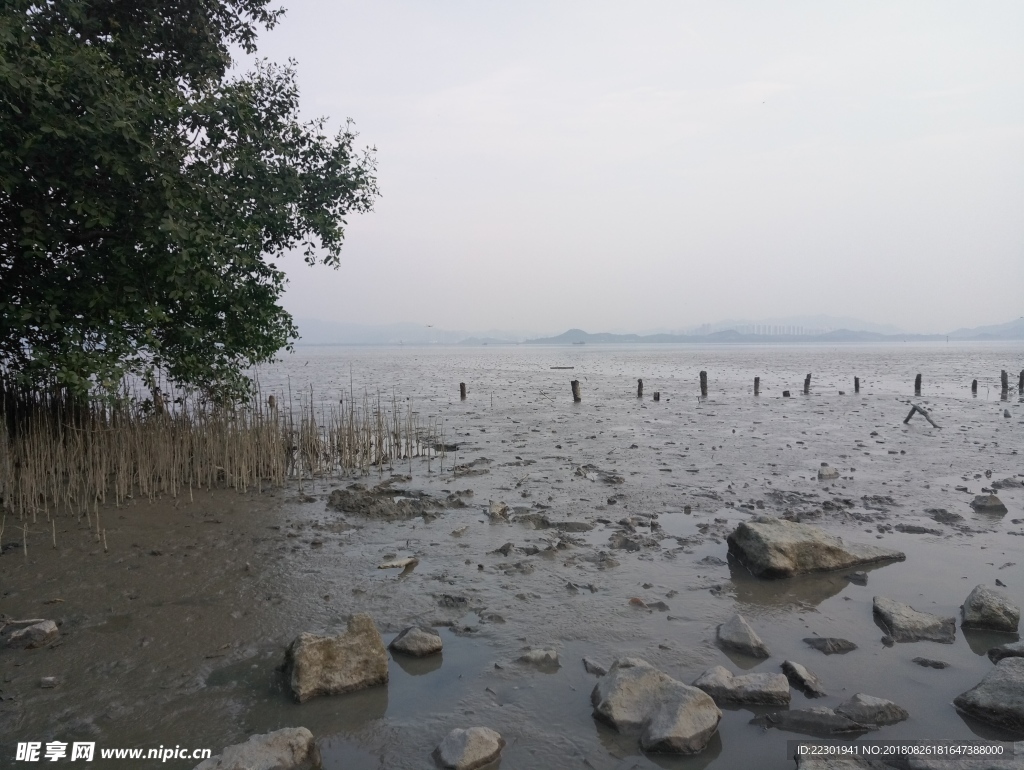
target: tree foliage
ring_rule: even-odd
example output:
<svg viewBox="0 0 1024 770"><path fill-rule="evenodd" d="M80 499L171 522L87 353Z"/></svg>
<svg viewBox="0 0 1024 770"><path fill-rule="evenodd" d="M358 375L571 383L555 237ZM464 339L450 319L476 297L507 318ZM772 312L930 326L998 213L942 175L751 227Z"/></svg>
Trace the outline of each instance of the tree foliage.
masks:
<svg viewBox="0 0 1024 770"><path fill-rule="evenodd" d="M78 392L115 388L127 373L146 377L159 370L175 382L229 398L245 394L247 367L269 359L297 335L291 318L278 303L286 279L276 261L300 248L307 262L338 266L347 214L370 211L377 192L372 151L357 152L350 124L333 138L326 135L324 121L301 123L293 67L262 63L246 75L230 76L232 46L252 54L259 29L272 27L280 16L263 0L6 0L0 10L0 367L29 385L55 385Z"/></svg>

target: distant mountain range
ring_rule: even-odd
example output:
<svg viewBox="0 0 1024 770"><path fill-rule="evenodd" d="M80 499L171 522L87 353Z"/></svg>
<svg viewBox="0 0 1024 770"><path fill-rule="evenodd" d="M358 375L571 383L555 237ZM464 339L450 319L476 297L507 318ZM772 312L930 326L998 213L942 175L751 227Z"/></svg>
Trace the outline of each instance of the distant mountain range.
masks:
<svg viewBox="0 0 1024 770"><path fill-rule="evenodd" d="M708 343L861 342L965 340L1024 340L1024 317L1002 324L958 329L947 334L912 334L858 320L823 316L809 316L708 324L683 332L664 332L645 334L592 333L573 328L557 336L540 337L525 331L493 330L477 332L438 329L421 324L403 323L384 325L364 325L308 319L297 319L301 336L299 345L335 345L443 344L452 345L551 344Z"/></svg>

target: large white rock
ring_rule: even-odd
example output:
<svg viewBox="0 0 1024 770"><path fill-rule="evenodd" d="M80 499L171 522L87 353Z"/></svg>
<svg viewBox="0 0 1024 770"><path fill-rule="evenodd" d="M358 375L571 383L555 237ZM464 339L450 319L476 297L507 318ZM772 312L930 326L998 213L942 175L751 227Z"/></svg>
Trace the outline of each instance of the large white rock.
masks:
<svg viewBox="0 0 1024 770"><path fill-rule="evenodd" d="M306 727L280 729L270 733L252 736L244 743L226 747L220 755L205 760L196 766L195 770L290 770L298 767L307 761L314 745L313 735Z"/></svg>
<svg viewBox="0 0 1024 770"><path fill-rule="evenodd" d="M474 770L490 763L497 759L506 743L499 733L487 727L473 727L468 729L459 728L452 730L435 750L434 756L443 767L458 770Z"/></svg>
<svg viewBox="0 0 1024 770"><path fill-rule="evenodd" d="M1004 592L984 585L978 585L971 592L962 606L962 627L969 627L1016 633L1020 619L1020 608L1015 605Z"/></svg>
<svg viewBox="0 0 1024 770"><path fill-rule="evenodd" d="M595 716L623 733L640 733L640 744L645 751L693 754L703 750L717 729L722 713L711 697L701 690L681 683L637 657L615 660L607 674L599 680L591 695Z"/></svg>
<svg viewBox="0 0 1024 770"><path fill-rule="evenodd" d="M369 615L361 614L350 618L347 632L333 637L303 633L292 642L286 653L286 664L292 692L297 701L303 702L315 696L341 694L388 682L388 656L382 639Z"/></svg>
<svg viewBox="0 0 1024 770"><path fill-rule="evenodd" d="M999 661L982 680L978 685L954 699L954 705L965 713L978 719L1015 731L1024 731L1024 658L1016 657L1007 657Z"/></svg>
<svg viewBox="0 0 1024 770"><path fill-rule="evenodd" d="M907 604L886 598L875 596L873 600L873 612L880 620L890 635L898 642L911 642L925 640L952 644L955 639L955 617L943 617L918 611Z"/></svg>
<svg viewBox="0 0 1024 770"><path fill-rule="evenodd" d="M784 674L764 673L754 673L736 676L723 666L716 666L706 670L692 685L709 694L719 705L723 703L776 705L784 705L790 703L791 697L788 679Z"/></svg>
<svg viewBox="0 0 1024 770"><path fill-rule="evenodd" d="M845 544L841 539L813 526L766 516L760 516L740 524L728 537L729 552L742 562L754 575L766 578L782 578L800 574L841 569L853 566L885 561L905 560L905 553L873 545Z"/></svg>

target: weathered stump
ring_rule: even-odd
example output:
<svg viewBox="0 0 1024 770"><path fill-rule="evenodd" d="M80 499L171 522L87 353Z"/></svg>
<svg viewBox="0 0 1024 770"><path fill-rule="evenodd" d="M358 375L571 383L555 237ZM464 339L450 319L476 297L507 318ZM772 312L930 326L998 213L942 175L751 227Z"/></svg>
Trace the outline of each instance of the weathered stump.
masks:
<svg viewBox="0 0 1024 770"><path fill-rule="evenodd" d="M1001 392L1004 393L1008 392L1008 374L1006 370L1001 370Z"/></svg>
<svg viewBox="0 0 1024 770"><path fill-rule="evenodd" d="M574 402L578 403L582 400L580 392L580 384L578 380L572 380L570 384L571 384L571 388Z"/></svg>
<svg viewBox="0 0 1024 770"><path fill-rule="evenodd" d="M459 384L460 394L460 399L465 400L467 396L467 390L466 385L463 381Z"/></svg>
<svg viewBox="0 0 1024 770"><path fill-rule="evenodd" d="M656 391L653 394L653 399L656 403L660 401L660 392Z"/></svg>
<svg viewBox="0 0 1024 770"><path fill-rule="evenodd" d="M760 385L760 378L755 376L754 381L754 395L757 396L759 395Z"/></svg>
<svg viewBox="0 0 1024 770"><path fill-rule="evenodd" d="M638 378L637 385L637 398L639 399L643 397L643 380Z"/></svg>
<svg viewBox="0 0 1024 770"><path fill-rule="evenodd" d="M702 397L707 397L708 393L707 380L707 371L701 371L699 377L700 375L700 389Z"/></svg>
<svg viewBox="0 0 1024 770"><path fill-rule="evenodd" d="M859 394L860 390L860 381L859 377L854 377L854 392L858 394Z"/></svg>
<svg viewBox="0 0 1024 770"><path fill-rule="evenodd" d="M810 385L812 377L812 373L808 373L805 378L803 391L804 395L809 395Z"/></svg>
<svg viewBox="0 0 1024 770"><path fill-rule="evenodd" d="M782 394L784 398L790 398L791 394L789 390L784 390Z"/></svg>
<svg viewBox="0 0 1024 770"><path fill-rule="evenodd" d="M922 376L919 372L915 378L915 382L914 387L915 391L915 395L920 395L922 386Z"/></svg>
<svg viewBox="0 0 1024 770"><path fill-rule="evenodd" d="M978 390L978 383L977 379L973 379L975 380L972 380L971 389L972 394L977 394Z"/></svg>

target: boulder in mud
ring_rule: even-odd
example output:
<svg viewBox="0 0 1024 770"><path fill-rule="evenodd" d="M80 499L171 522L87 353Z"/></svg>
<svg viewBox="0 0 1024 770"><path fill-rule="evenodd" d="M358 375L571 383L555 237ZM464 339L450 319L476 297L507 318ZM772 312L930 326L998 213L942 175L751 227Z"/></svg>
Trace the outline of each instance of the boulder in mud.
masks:
<svg viewBox="0 0 1024 770"><path fill-rule="evenodd" d="M56 623L52 620L42 620L16 629L6 635L6 647L17 649L31 649L45 646L57 638L59 633Z"/></svg>
<svg viewBox="0 0 1024 770"><path fill-rule="evenodd" d="M754 673L736 676L723 666L716 666L706 670L692 685L707 693L720 705L724 703L770 705L784 705L790 703L791 697L788 680L784 674L762 673Z"/></svg>
<svg viewBox="0 0 1024 770"><path fill-rule="evenodd" d="M1015 605L1003 591L983 585L978 585L971 592L962 606L962 628L975 628L1016 633L1020 619L1020 608Z"/></svg>
<svg viewBox="0 0 1024 770"><path fill-rule="evenodd" d="M280 729L266 734L254 735L245 742L225 748L221 754L203 761L193 770L291 770L295 768L304 767L314 751L314 737L306 727Z"/></svg>
<svg viewBox="0 0 1024 770"><path fill-rule="evenodd" d="M425 626L413 626L405 629L390 643L389 647L392 651L418 657L422 657L442 652L443 643L439 634L435 629Z"/></svg>
<svg viewBox="0 0 1024 770"><path fill-rule="evenodd" d="M834 709L836 713L864 725L891 725L905 720L910 716L907 711L892 701L867 695L862 693L858 693Z"/></svg>
<svg viewBox="0 0 1024 770"><path fill-rule="evenodd" d="M782 665L782 670L791 685L809 697L825 697L827 693L819 677L801 664L786 659Z"/></svg>
<svg viewBox="0 0 1024 770"><path fill-rule="evenodd" d="M872 545L844 544L841 539L813 526L766 516L760 516L740 524L727 538L729 551L756 576L767 578L782 578L801 574L842 569L853 566L879 562L905 560L905 553Z"/></svg>
<svg viewBox="0 0 1024 770"><path fill-rule="evenodd" d="M361 515L370 518L389 520L403 520L432 514L444 508L443 504L425 493L411 490L395 489L392 485L396 479L390 479L370 489L363 484L353 483L342 489L334 489L328 499L327 507L341 512Z"/></svg>
<svg viewBox="0 0 1024 770"><path fill-rule="evenodd" d="M955 641L955 619L951 617L944 617L917 611L909 605L891 599L875 596L873 600L873 613L887 632L898 642L932 641L951 644Z"/></svg>
<svg viewBox="0 0 1024 770"><path fill-rule="evenodd" d="M822 463L821 467L818 468L817 473L817 478L820 480L833 480L839 478L840 474L838 470L830 466L826 463Z"/></svg>
<svg viewBox="0 0 1024 770"><path fill-rule="evenodd" d="M303 633L292 642L287 651L285 665L292 694L299 703L316 696L341 694L388 682L388 657L383 641L370 615L360 614L350 618L347 632L336 636L320 636L310 633Z"/></svg>
<svg viewBox="0 0 1024 770"><path fill-rule="evenodd" d="M955 698L954 705L968 715L983 721L1014 731L1024 731L1024 657L1008 657L999 661L993 669L973 688Z"/></svg>
<svg viewBox="0 0 1024 770"><path fill-rule="evenodd" d="M987 653L988 657L993 663L997 663L1004 658L1011 657L1020 657L1024 658L1024 640L1014 642L1005 644L989 649Z"/></svg>
<svg viewBox="0 0 1024 770"><path fill-rule="evenodd" d="M767 727L773 727L781 730L821 736L866 732L870 728L837 713L832 709L825 707L811 707L803 709L797 709L777 712L753 718L750 722Z"/></svg>
<svg viewBox="0 0 1024 770"><path fill-rule="evenodd" d="M970 504L975 511L980 513L997 514L1005 514L1008 510L998 496L994 495L979 495L974 498Z"/></svg>
<svg viewBox="0 0 1024 770"><path fill-rule="evenodd" d="M506 743L499 733L487 727L473 727L468 729L457 728L451 731L438 746L435 750L434 757L442 767L457 770L475 770L496 761Z"/></svg>
<svg viewBox="0 0 1024 770"><path fill-rule="evenodd" d="M700 689L683 684L638 658L616 659L607 674L599 680L591 695L595 718L602 720L622 733L640 733L641 747L647 751L692 754L702 751L717 729L722 713L711 697Z"/></svg>
<svg viewBox="0 0 1024 770"><path fill-rule="evenodd" d="M735 614L725 623L718 626L717 631L717 641L723 648L757 658L770 658L770 653L765 644L748 623L741 615Z"/></svg>

